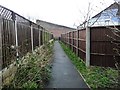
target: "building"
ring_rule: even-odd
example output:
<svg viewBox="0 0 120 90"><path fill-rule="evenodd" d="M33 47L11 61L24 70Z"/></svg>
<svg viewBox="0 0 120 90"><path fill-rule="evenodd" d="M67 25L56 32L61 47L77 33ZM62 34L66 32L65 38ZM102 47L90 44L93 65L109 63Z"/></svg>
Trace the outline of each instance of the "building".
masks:
<svg viewBox="0 0 120 90"><path fill-rule="evenodd" d="M60 37L62 33L65 33L69 31L75 30L76 29L72 28L60 25L51 23L49 22L44 21L40 20L36 20L36 23L42 26L46 29L52 33L54 34L52 35L56 38Z"/></svg>
<svg viewBox="0 0 120 90"><path fill-rule="evenodd" d="M90 27L91 26L105 26L116 25L120 25L120 3L115 2L115 3L112 4L108 7L96 15L90 19L88 23Z"/></svg>

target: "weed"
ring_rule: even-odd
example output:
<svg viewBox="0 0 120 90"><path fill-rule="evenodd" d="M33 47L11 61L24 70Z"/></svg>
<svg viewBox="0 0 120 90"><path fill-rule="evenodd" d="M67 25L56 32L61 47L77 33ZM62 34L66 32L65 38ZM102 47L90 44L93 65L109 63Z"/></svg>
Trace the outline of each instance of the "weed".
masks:
<svg viewBox="0 0 120 90"><path fill-rule="evenodd" d="M51 76L50 75L51 72L50 67L50 58L52 57L53 51L52 52L53 43L51 44L47 44L41 48L37 48L33 53L29 53L25 56L24 57L20 62L20 64L18 68L17 67L17 71L13 80L10 85L4 87L13 88L25 88L25 90L28 89L26 90L38 88L43 88L45 85L49 80Z"/></svg>
<svg viewBox="0 0 120 90"><path fill-rule="evenodd" d="M86 81L89 85L91 88L118 88L118 79L119 75L118 74L118 70L112 69L114 68L109 68L108 66L108 68L96 66L90 66L88 69L85 65L85 64L82 59L78 58L70 49L70 48L67 47L64 43L60 42L62 47L68 56L71 60L72 62L77 68L86 80Z"/></svg>

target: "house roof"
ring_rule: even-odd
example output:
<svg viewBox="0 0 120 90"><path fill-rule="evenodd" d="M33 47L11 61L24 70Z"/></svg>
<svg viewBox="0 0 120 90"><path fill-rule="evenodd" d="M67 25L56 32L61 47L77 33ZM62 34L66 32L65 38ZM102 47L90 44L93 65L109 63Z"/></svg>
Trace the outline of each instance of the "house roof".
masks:
<svg viewBox="0 0 120 90"><path fill-rule="evenodd" d="M75 28L69 27L62 25L60 25L53 23L41 20L36 20L36 23L40 23L41 22L49 24L60 27L67 28L73 30L77 30Z"/></svg>
<svg viewBox="0 0 120 90"><path fill-rule="evenodd" d="M110 6L103 10L101 12L91 18L99 17L103 11L114 9L118 9L117 15L120 15L120 4L119 4L116 2L110 5Z"/></svg>
<svg viewBox="0 0 120 90"><path fill-rule="evenodd" d="M101 12L94 16L89 20L89 26L99 26L112 25L120 25L120 3L114 2L114 3L110 5L110 6L103 10Z"/></svg>

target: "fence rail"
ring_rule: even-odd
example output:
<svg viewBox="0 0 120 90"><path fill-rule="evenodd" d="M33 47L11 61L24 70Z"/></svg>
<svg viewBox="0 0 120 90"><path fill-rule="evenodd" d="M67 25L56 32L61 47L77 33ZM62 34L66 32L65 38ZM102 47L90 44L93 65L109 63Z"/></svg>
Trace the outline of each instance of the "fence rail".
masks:
<svg viewBox="0 0 120 90"><path fill-rule="evenodd" d="M23 57L27 52L32 52L35 48L40 46L46 43L52 38L53 38L53 35L50 33L43 27L34 23L35 22L30 21L27 19L19 15L11 10L8 9L2 6L0 6L0 70L8 66L12 63L19 58Z"/></svg>
<svg viewBox="0 0 120 90"><path fill-rule="evenodd" d="M104 27L89 27L90 31L90 38L89 36L90 43L87 38L88 33L87 35L86 30L87 29L83 29L69 32L61 35L61 41L65 43L72 51L87 63L88 62L90 63L90 65L98 66L111 67L115 67L115 63L120 60L120 56L117 54L115 52L113 49L118 47L117 46L111 42L116 42L116 41L120 43L120 38L116 37L111 29ZM89 61L85 61L89 58L85 55L88 54L90 55L90 61ZM107 36L109 36L113 37L117 40L113 40ZM87 48L87 46L85 45L89 44L86 42L89 42L90 45L89 46L91 47ZM119 29L120 29L120 26L115 26ZM88 53L88 49L90 50L90 53Z"/></svg>

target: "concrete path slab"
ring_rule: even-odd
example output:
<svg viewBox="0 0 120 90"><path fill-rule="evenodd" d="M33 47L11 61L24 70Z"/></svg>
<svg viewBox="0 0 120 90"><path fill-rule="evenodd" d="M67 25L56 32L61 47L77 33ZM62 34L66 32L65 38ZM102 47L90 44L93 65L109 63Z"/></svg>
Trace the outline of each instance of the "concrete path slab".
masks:
<svg viewBox="0 0 120 90"><path fill-rule="evenodd" d="M61 47L58 41L55 41L54 48L54 55L53 60L54 58L52 66L52 77L50 81L47 86L47 88L86 88L90 89L88 87L80 75L77 71L74 66L71 62L70 60Z"/></svg>

